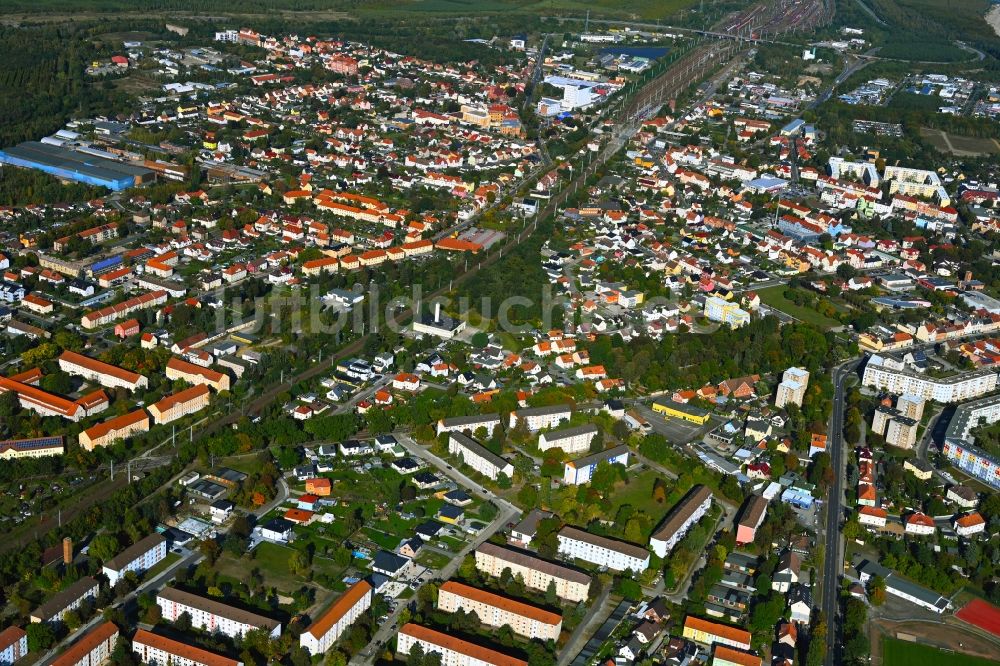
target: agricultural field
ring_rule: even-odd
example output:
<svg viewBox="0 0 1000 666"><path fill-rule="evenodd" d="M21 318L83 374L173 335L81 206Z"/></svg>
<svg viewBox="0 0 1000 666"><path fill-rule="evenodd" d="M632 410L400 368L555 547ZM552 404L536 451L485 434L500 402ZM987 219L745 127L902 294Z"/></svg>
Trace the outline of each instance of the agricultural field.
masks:
<svg viewBox="0 0 1000 666"><path fill-rule="evenodd" d="M941 650L933 647L892 638L885 638L883 642L883 666L987 666L999 663L992 660Z"/></svg>

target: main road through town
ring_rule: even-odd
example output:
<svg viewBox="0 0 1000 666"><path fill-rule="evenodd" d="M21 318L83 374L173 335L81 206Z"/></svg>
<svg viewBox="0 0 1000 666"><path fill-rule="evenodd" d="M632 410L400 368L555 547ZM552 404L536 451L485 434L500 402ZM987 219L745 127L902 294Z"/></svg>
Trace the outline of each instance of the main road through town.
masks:
<svg viewBox="0 0 1000 666"><path fill-rule="evenodd" d="M834 398L829 428L828 443L834 474L834 481L828 496L825 532L825 553L823 569L821 609L827 622L827 651L825 665L830 666L840 662L837 658L838 646L837 616L838 612L839 579L843 569L843 555L841 531L843 512L845 463L843 431L846 384L849 377L853 376L859 360L853 359L835 367L833 372Z"/></svg>

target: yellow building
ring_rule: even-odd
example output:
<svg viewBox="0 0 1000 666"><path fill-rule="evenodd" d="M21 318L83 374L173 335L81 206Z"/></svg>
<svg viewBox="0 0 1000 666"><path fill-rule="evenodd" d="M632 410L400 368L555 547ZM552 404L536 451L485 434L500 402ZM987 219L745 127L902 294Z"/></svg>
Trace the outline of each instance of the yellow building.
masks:
<svg viewBox="0 0 1000 666"><path fill-rule="evenodd" d="M652 407L653 411L664 416L666 418L677 418L700 425L704 425L709 420L710 414L708 411L692 406L675 402L671 400L663 401L658 400L653 402Z"/></svg>

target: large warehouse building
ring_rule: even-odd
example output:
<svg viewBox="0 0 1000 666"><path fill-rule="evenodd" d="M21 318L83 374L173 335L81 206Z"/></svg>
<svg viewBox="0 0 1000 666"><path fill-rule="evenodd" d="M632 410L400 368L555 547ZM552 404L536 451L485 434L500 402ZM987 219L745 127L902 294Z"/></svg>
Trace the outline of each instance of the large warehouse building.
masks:
<svg viewBox="0 0 1000 666"><path fill-rule="evenodd" d="M97 186L103 186L113 190L122 190L153 179L153 173L150 169L127 164L69 147L30 141L0 151L0 164L15 166L39 170L61 179L74 181Z"/></svg>

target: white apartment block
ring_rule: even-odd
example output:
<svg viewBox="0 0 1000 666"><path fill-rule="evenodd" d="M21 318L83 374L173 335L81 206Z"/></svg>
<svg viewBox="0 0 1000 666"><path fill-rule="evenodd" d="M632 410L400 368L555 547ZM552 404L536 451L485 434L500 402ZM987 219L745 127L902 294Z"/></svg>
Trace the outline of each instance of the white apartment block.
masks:
<svg viewBox="0 0 1000 666"><path fill-rule="evenodd" d="M527 662L476 644L456 638L452 635L409 622L400 629L397 636L397 655L408 655L415 644L419 645L424 655L435 653L441 656L441 666L527 666Z"/></svg>
<svg viewBox="0 0 1000 666"><path fill-rule="evenodd" d="M698 485L691 489L685 497L674 507L651 537L649 546L658 557L664 558L699 520L706 514L711 505L712 493L706 486Z"/></svg>
<svg viewBox="0 0 1000 666"><path fill-rule="evenodd" d="M484 428L487 432L487 436L491 436L495 427L499 426L501 421L498 413L480 415L448 418L439 420L437 427L437 435L447 432L462 432L467 431L473 433L480 428Z"/></svg>
<svg viewBox="0 0 1000 666"><path fill-rule="evenodd" d="M885 437L887 444L900 448L908 449L913 448L916 442L916 437L919 423L916 420L907 418L902 416L898 416L890 420L886 430Z"/></svg>
<svg viewBox="0 0 1000 666"><path fill-rule="evenodd" d="M160 607L163 619L173 622L184 613L189 613L192 626L210 633L219 633L231 638L241 636L252 630L262 629L272 638L278 638L281 633L281 625L278 621L215 601L173 588L164 588L157 595L157 603Z"/></svg>
<svg viewBox="0 0 1000 666"><path fill-rule="evenodd" d="M779 384L776 391L775 404L777 408L783 407L787 404L791 403L801 406L808 386L810 375L808 371L802 368L792 367L786 370L783 374L782 380Z"/></svg>
<svg viewBox="0 0 1000 666"><path fill-rule="evenodd" d="M519 422L524 421L528 430L533 431L556 427L563 421L567 421L572 417L573 409L567 406L551 406L516 410L510 412L508 428L516 428Z"/></svg>
<svg viewBox="0 0 1000 666"><path fill-rule="evenodd" d="M488 450L474 440L460 432L451 432L449 436L449 453L460 458L462 462L481 474L495 481L501 474L505 474L509 479L513 479L514 469L512 463Z"/></svg>
<svg viewBox="0 0 1000 666"><path fill-rule="evenodd" d="M576 559L617 571L643 572L649 567L650 554L645 548L629 543L595 535L573 527L568 526L559 531L558 538L558 553L564 557Z"/></svg>
<svg viewBox="0 0 1000 666"><path fill-rule="evenodd" d="M99 591L99 582L89 575L73 583L42 604L31 613L30 620L35 623L48 622L58 622L62 621L66 613L78 609L85 600L96 598Z"/></svg>
<svg viewBox="0 0 1000 666"><path fill-rule="evenodd" d="M451 613L461 610L465 612L475 612L483 624L494 627L510 626L514 633L531 639L536 638L543 640L557 640L561 632L562 622L562 615L526 603L454 581L447 581L440 586L438 597L438 609Z"/></svg>
<svg viewBox="0 0 1000 666"><path fill-rule="evenodd" d="M550 583L555 582L557 596L566 601L573 602L584 602L588 598L591 581L590 576L576 569L542 559L529 552L497 545L486 541L475 550L475 558L477 570L498 579L506 568L515 576L520 575L527 587L540 591L547 591Z"/></svg>
<svg viewBox="0 0 1000 666"><path fill-rule="evenodd" d="M103 567L103 572L108 579L111 586L115 585L121 577L130 571L140 573L151 568L164 559L167 553L166 540L160 533L153 533L129 547L105 563Z"/></svg>
<svg viewBox="0 0 1000 666"><path fill-rule="evenodd" d="M830 175L833 179L840 180L849 177L865 183L869 186L875 188L879 187L881 181L874 163L872 162L866 162L848 161L839 157L831 156L828 163Z"/></svg>
<svg viewBox="0 0 1000 666"><path fill-rule="evenodd" d="M300 646L312 655L323 654L333 647L346 630L364 613L370 608L374 591L369 583L363 580L356 583L320 616L315 619L306 631L300 635Z"/></svg>
<svg viewBox="0 0 1000 666"><path fill-rule="evenodd" d="M538 445L539 450L544 451L553 448L557 448L569 454L584 452L589 450L591 443L598 433L598 429L595 425L590 424L544 433L539 436Z"/></svg>
<svg viewBox="0 0 1000 666"><path fill-rule="evenodd" d="M997 373L990 369L964 373L951 377L939 379L927 377L907 371L893 370L872 362L879 357L873 355L866 366L863 377L863 385L898 394L908 394L924 400L931 400L941 403L954 403L978 397L997 389Z"/></svg>
<svg viewBox="0 0 1000 666"><path fill-rule="evenodd" d="M243 666L243 662L220 655L189 644L180 642L139 628L132 639L132 651L139 656L140 662L151 666Z"/></svg>
<svg viewBox="0 0 1000 666"><path fill-rule="evenodd" d="M925 401L917 396L907 395L900 395L896 401L896 409L904 416L918 421L922 418Z"/></svg>
<svg viewBox="0 0 1000 666"><path fill-rule="evenodd" d="M27 635L25 631L19 627L12 626L0 632L0 666L10 666L23 657L28 653Z"/></svg>

